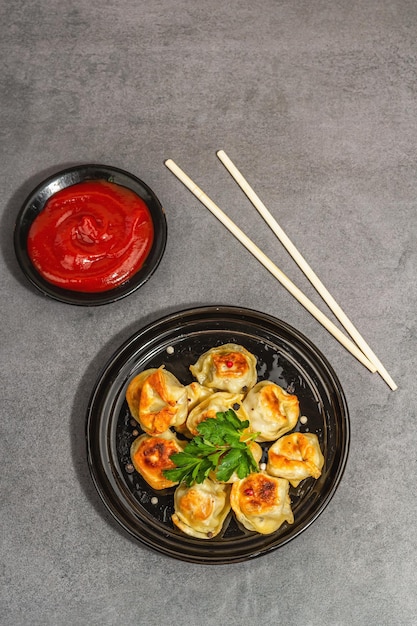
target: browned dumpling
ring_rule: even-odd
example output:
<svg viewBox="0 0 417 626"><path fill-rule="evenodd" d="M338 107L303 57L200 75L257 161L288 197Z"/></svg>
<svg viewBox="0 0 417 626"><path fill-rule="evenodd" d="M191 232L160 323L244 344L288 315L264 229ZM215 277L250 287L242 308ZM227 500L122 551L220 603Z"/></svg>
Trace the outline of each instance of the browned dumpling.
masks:
<svg viewBox="0 0 417 626"><path fill-rule="evenodd" d="M232 408L238 417L243 421L248 418L243 408L242 402L243 394L234 394L226 392L215 392L195 407L189 414L186 421L186 426L189 432L193 436L198 435L197 425L206 419L211 418L216 418L216 412L224 412Z"/></svg>
<svg viewBox="0 0 417 626"><path fill-rule="evenodd" d="M158 490L169 488L177 484L169 480L164 476L163 471L168 469L172 469L176 466L170 458L173 454L180 453L183 449L183 444L176 438L175 434L169 430L158 437L145 434L138 437L133 441L130 452L132 463L138 473L140 473L146 481L153 489Z"/></svg>
<svg viewBox="0 0 417 626"><path fill-rule="evenodd" d="M255 385L257 378L256 366L257 362L255 356L242 346L236 344L230 343L217 347L213 348L201 355L195 364L190 366L190 371L199 383L207 387L232 393L241 393Z"/></svg>
<svg viewBox="0 0 417 626"><path fill-rule="evenodd" d="M182 425L186 420L188 404L186 388L177 379L172 373L161 367L155 370L146 370L147 374L143 373L144 381L140 373L137 382L133 379L128 387L126 397L129 393L132 414L146 433L153 435L160 435L172 426Z"/></svg>
<svg viewBox="0 0 417 626"><path fill-rule="evenodd" d="M270 381L261 381L254 386L248 393L243 402L244 407L248 415L250 422L252 431L260 433L256 440L261 442L268 441L273 441L282 435L294 428L298 420L299 414L299 402L297 396L288 393L278 385Z"/></svg>
<svg viewBox="0 0 417 626"><path fill-rule="evenodd" d="M140 397L143 385L145 381L150 375L156 371L156 368L151 368L141 372L137 375L130 381L126 391L126 398L129 408L131 414L137 421L139 417L139 407Z"/></svg>
<svg viewBox="0 0 417 626"><path fill-rule="evenodd" d="M247 529L262 534L269 534L275 532L285 522L292 524L294 520L289 494L289 484L287 480L270 476L264 473L254 473L241 480L233 483L230 498L232 508L238 521Z"/></svg>
<svg viewBox="0 0 417 626"><path fill-rule="evenodd" d="M194 485L188 488L183 482L177 488L174 495L174 513L172 516L173 523L181 530L188 535L202 539L210 539L216 536L222 530L223 524L230 510L230 485L217 483L207 478L203 483Z"/></svg>
<svg viewBox="0 0 417 626"><path fill-rule="evenodd" d="M267 472L277 477L286 478L295 488L304 479L311 476L316 479L320 477L322 468L324 464L324 458L321 451L317 435L310 433L292 433L277 440L269 449L268 453Z"/></svg>

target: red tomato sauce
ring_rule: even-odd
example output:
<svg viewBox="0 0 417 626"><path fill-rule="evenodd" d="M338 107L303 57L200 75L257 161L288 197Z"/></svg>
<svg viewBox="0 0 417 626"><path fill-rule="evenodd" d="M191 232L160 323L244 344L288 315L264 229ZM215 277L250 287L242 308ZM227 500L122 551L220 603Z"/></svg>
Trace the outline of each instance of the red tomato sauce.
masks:
<svg viewBox="0 0 417 626"><path fill-rule="evenodd" d="M133 191L117 184L102 180L81 182L59 191L49 199L30 227L27 244L29 256L33 264L46 281L65 289L82 292L100 292L112 289L124 283L143 266L153 243L154 229L151 214L145 202Z"/></svg>

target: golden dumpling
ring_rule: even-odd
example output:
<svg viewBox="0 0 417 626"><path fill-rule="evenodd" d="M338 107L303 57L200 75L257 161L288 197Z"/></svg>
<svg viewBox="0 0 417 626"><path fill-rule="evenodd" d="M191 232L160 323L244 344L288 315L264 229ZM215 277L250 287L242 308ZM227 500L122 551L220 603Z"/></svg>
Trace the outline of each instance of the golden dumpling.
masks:
<svg viewBox="0 0 417 626"><path fill-rule="evenodd" d="M224 412L232 408L238 417L243 421L248 419L242 404L243 394L234 394L226 392L215 392L195 407L189 414L186 421L186 426L192 437L198 435L197 425L206 419L211 418L216 418L217 412Z"/></svg>
<svg viewBox="0 0 417 626"><path fill-rule="evenodd" d="M187 392L185 386L181 384L173 374L161 367L153 371L146 377L144 381L139 383L140 391L136 393L139 403L136 418L143 430L147 433L153 435L160 435L172 426L182 425L186 420L188 407Z"/></svg>
<svg viewBox="0 0 417 626"><path fill-rule="evenodd" d="M218 347L212 348L199 357L196 363L190 366L190 371L199 383L207 387L232 393L241 393L246 391L256 384L257 377L256 366L257 362L255 356L242 346L237 344L229 343Z"/></svg>
<svg viewBox="0 0 417 626"><path fill-rule="evenodd" d="M129 383L126 392L126 398L131 415L138 421L139 415L139 407L140 397L143 385L145 381L150 375L156 371L156 368L152 368L143 371L134 377Z"/></svg>
<svg viewBox="0 0 417 626"><path fill-rule="evenodd" d="M292 524L294 520L289 494L289 484L287 480L270 476L264 473L254 473L241 480L233 483L230 498L232 508L238 521L247 529L262 534L269 534L275 532L285 522Z"/></svg>
<svg viewBox="0 0 417 626"><path fill-rule="evenodd" d="M158 490L169 488L177 484L167 479L163 474L164 470L176 468L170 457L175 454L183 451L183 445L179 442L174 433L169 430L158 437L144 434L136 438L132 443L130 452L132 463L136 470L146 481L153 489Z"/></svg>
<svg viewBox="0 0 417 626"><path fill-rule="evenodd" d="M214 482L207 478L203 483L194 485L188 488L183 482L177 488L174 495L174 513L172 516L173 523L181 530L188 535L202 539L210 539L216 536L222 530L223 524L230 510L230 486Z"/></svg>
<svg viewBox="0 0 417 626"><path fill-rule="evenodd" d="M268 454L267 471L272 475L288 479L292 486L296 487L302 480L311 476L316 479L320 477L322 468L324 464L324 458L321 451L317 435L310 433L294 433L285 436L279 439L269 449Z"/></svg>
<svg viewBox="0 0 417 626"><path fill-rule="evenodd" d="M268 441L273 441L282 435L294 428L298 420L299 414L299 402L297 396L288 393L278 385L270 381L261 381L254 386L248 393L243 402L243 405L250 421L252 431L260 433L256 440L261 442Z"/></svg>

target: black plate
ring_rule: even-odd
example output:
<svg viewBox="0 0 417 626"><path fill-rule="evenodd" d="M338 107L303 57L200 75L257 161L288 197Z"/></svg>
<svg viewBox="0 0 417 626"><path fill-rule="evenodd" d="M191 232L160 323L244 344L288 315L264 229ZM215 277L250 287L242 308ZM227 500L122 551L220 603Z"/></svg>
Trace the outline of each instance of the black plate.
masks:
<svg viewBox="0 0 417 626"><path fill-rule="evenodd" d="M306 337L285 323L265 314L243 308L210 306L178 312L149 325L132 336L113 356L99 378L89 404L86 427L88 462L94 483L105 505L115 518L131 535L151 548L175 558L196 563L232 563L256 557L282 546L305 530L319 515L330 501L341 479L347 459L349 443L349 418L344 394L335 373L324 357ZM269 379L294 392L299 397L301 414L309 418L306 424L299 423L295 430L314 432L318 435L325 460L322 476L317 480L307 479L290 492L295 521L292 525L286 523L275 533L266 536L250 532L239 526L232 514L226 521L222 535L210 540L193 539L175 528L170 520L173 509L173 491L154 492L137 472L131 472L129 450L135 435L125 398L126 388L130 379L144 369L164 365L186 385L193 380L188 369L206 349L229 342L241 344L256 355L258 362L258 379Z"/></svg>
<svg viewBox="0 0 417 626"><path fill-rule="evenodd" d="M157 268L164 253L167 239L167 224L163 209L156 195L143 181L126 171L105 165L88 164L67 169L57 173L40 183L28 197L22 207L17 217L14 234L14 244L16 256L21 268L28 279L35 287L45 295L65 303L77 305L92 306L101 305L116 301L132 293L144 284L151 276ZM145 201L150 211L154 226L154 242L142 268L129 280L115 288L101 293L86 293L63 289L48 282L41 276L33 265L27 251L27 238L31 224L44 207L48 199L57 192L72 185L89 180L104 180L129 188Z"/></svg>

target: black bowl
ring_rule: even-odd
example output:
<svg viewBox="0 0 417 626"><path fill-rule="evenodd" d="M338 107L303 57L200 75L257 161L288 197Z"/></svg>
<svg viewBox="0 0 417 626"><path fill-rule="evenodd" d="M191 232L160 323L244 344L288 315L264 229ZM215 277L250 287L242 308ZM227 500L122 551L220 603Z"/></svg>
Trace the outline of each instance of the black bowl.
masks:
<svg viewBox="0 0 417 626"><path fill-rule="evenodd" d="M21 208L16 221L14 235L14 244L16 256L20 266L28 280L43 294L52 298L68 304L88 306L95 306L114 302L129 295L143 285L151 276L159 265L165 250L167 238L167 225L164 211L156 195L143 181L126 171L105 165L87 164L60 171L40 183L28 197ZM124 283L112 289L103 292L93 293L73 291L58 287L45 280L35 268L28 254L27 247L27 237L32 223L43 209L48 199L57 192L78 183L93 180L103 180L123 186L135 192L147 205L151 215L154 227L154 239L153 244L144 264L137 273Z"/></svg>

